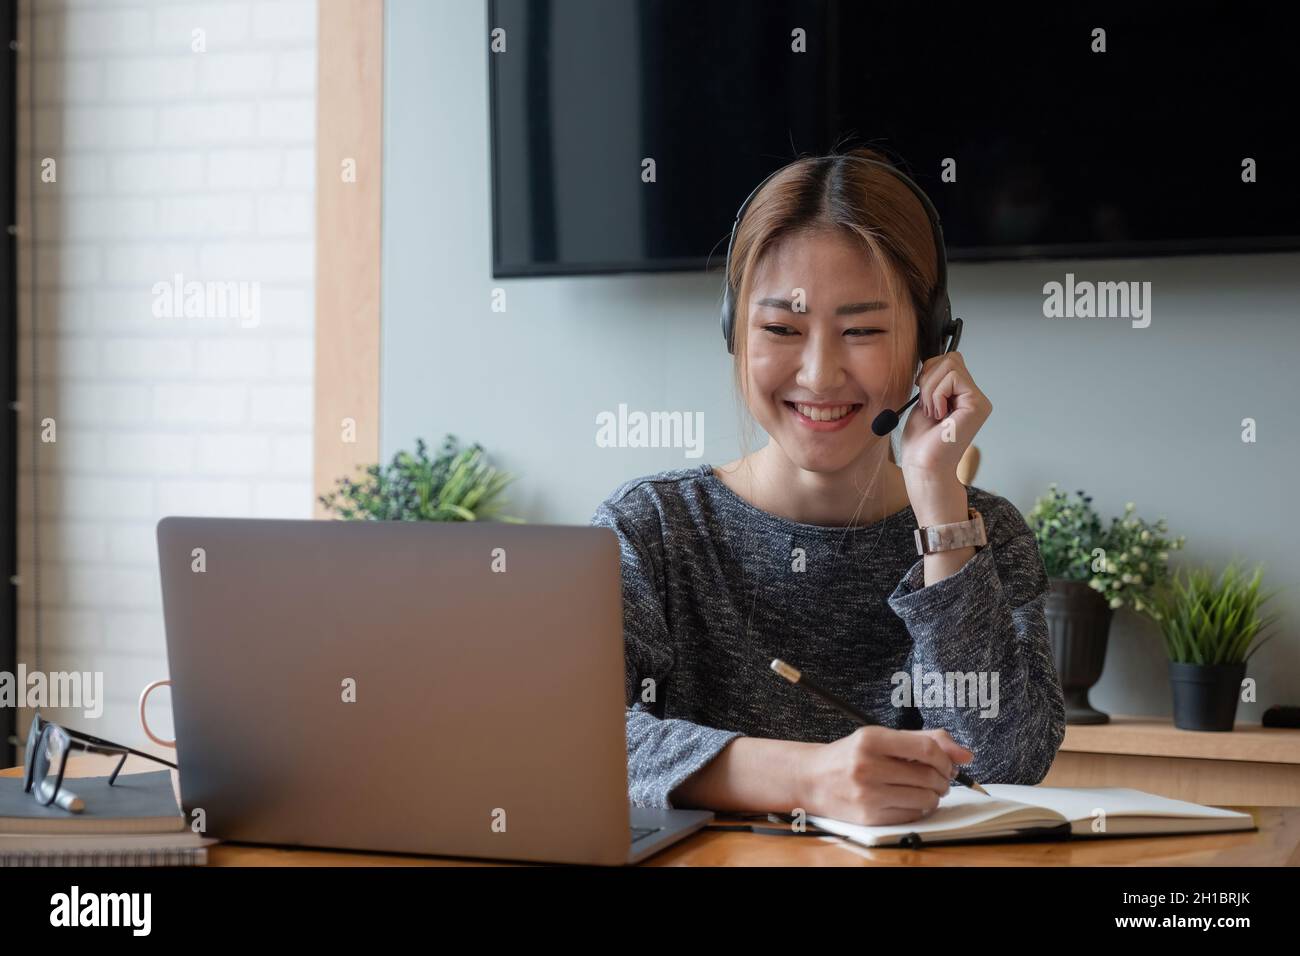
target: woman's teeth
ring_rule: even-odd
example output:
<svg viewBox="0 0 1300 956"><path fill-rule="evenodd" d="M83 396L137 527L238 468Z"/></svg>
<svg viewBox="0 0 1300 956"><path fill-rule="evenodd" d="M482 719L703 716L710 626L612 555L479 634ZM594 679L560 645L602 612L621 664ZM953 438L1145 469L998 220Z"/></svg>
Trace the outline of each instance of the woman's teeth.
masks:
<svg viewBox="0 0 1300 956"><path fill-rule="evenodd" d="M858 406L853 404L829 407L817 407L794 403L794 407L803 415L815 421L833 421L843 417Z"/></svg>

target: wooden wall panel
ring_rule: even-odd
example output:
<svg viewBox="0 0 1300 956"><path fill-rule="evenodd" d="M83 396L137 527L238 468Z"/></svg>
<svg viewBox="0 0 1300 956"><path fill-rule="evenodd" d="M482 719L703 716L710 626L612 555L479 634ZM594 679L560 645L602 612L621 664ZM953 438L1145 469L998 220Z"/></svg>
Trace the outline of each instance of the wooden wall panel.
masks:
<svg viewBox="0 0 1300 956"><path fill-rule="evenodd" d="M318 42L318 96L316 186L316 284L314 468L314 497L331 489L338 477L354 474L356 467L379 460L379 404L384 13L382 0L323 0L319 5ZM355 422L354 441L345 440L343 420ZM323 507L315 500L315 515L324 517Z"/></svg>

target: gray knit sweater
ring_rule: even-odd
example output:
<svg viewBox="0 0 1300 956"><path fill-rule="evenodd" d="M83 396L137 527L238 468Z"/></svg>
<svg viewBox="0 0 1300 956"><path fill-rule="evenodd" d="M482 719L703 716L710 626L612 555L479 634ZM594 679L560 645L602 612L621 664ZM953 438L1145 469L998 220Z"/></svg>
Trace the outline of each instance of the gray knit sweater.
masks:
<svg viewBox="0 0 1300 956"><path fill-rule="evenodd" d="M621 543L630 800L639 806L672 807L671 792L739 735L829 743L856 730L856 722L768 669L777 656L886 726L907 729L942 727L976 756L965 768L980 782L1032 784L1043 779L1065 735L1063 697L1049 647L1044 611L1048 582L1036 542L1018 510L1005 499L975 487L967 488L969 504L982 513L989 542L956 573L927 587L913 536L916 520L911 508L857 529L806 525L770 514L741 499L704 465L661 472L624 483L600 504L589 523L613 529Z"/></svg>

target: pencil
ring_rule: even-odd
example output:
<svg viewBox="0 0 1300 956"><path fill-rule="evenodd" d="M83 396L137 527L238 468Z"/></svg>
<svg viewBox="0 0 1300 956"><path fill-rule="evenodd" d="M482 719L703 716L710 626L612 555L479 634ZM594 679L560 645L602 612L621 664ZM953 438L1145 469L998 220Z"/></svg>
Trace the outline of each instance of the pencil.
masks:
<svg viewBox="0 0 1300 956"><path fill-rule="evenodd" d="M876 722L864 713L808 679L798 669L779 659L774 659L770 665L772 670L795 685L804 687L862 725L876 725ZM988 794L967 772L959 770L953 781L987 796Z"/></svg>

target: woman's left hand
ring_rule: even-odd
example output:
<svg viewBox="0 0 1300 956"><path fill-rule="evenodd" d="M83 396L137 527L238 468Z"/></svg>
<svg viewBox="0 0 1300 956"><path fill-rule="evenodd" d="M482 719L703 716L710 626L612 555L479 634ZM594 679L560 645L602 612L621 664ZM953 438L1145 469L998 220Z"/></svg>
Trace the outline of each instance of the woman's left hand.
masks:
<svg viewBox="0 0 1300 956"><path fill-rule="evenodd" d="M992 404L973 381L960 352L954 351L932 357L924 362L916 382L921 395L908 418L903 435L900 467L908 478L919 482L940 484L955 481L957 465L979 430L992 412Z"/></svg>

